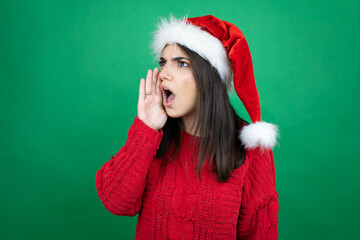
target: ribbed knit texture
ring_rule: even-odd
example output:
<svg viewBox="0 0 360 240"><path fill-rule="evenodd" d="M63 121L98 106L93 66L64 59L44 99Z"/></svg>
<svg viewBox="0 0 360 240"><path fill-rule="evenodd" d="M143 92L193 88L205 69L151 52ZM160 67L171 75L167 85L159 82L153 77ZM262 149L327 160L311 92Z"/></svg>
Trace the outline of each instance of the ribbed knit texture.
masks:
<svg viewBox="0 0 360 240"><path fill-rule="evenodd" d="M137 117L129 130L126 143L115 156L103 165L96 175L96 184L97 192L105 208L115 215L132 216L139 214L136 230L135 239L278 239L278 196L275 184L275 169L272 151L259 149L247 150L244 164L235 170L229 180L225 183L218 183L215 173L208 170L208 166L206 163L201 173L201 183L196 176L196 162L192 157L192 145L188 154L187 150L192 136L183 130L183 141L181 148L180 159L164 164L166 156L160 159L153 159L159 146L163 135L162 130L157 131L149 127Z"/></svg>

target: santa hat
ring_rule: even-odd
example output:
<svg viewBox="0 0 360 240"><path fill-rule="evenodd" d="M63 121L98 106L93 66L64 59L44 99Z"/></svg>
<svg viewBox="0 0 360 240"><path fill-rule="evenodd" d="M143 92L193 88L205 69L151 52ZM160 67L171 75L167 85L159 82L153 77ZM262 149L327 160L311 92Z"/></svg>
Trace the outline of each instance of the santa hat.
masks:
<svg viewBox="0 0 360 240"><path fill-rule="evenodd" d="M208 61L218 72L223 83L228 91L234 88L238 96L244 105L251 119L252 123L243 127L239 135L242 142L247 149L258 147L265 148L272 148L276 143L276 139L278 135L278 126L261 121L259 95L256 87L250 51L246 40L242 32L233 24L219 19L210 15L200 17L177 19L171 16L169 21L163 18L155 31L152 46L157 59L159 58L164 48L168 44L177 43L186 47L195 52Z"/></svg>

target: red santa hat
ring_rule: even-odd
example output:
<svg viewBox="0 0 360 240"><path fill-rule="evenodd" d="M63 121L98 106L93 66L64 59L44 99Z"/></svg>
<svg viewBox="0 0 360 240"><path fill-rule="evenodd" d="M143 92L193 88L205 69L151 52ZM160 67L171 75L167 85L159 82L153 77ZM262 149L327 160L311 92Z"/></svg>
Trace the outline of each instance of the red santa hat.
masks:
<svg viewBox="0 0 360 240"><path fill-rule="evenodd" d="M219 19L211 15L199 17L178 19L171 16L169 21L162 19L154 33L152 47L157 59L159 58L164 48L168 44L177 43L182 45L197 53L206 60L217 70L226 89L230 91L233 87L248 113L251 119L252 123L243 127L239 135L242 142L247 149L258 147L265 148L272 148L276 143L276 139L278 135L278 129L276 125L261 121L260 104L258 92L256 87L250 51L246 40L242 32L233 24Z"/></svg>

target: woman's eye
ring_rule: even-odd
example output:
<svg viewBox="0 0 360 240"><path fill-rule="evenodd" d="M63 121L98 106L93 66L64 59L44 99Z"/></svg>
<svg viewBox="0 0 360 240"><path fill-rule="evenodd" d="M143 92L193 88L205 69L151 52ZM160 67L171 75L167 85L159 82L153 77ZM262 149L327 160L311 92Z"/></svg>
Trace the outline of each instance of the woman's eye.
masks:
<svg viewBox="0 0 360 240"><path fill-rule="evenodd" d="M189 64L185 62L181 61L179 61L179 66L182 67L187 67Z"/></svg>
<svg viewBox="0 0 360 240"><path fill-rule="evenodd" d="M165 61L161 61L163 60L159 61L159 66L163 66L165 63Z"/></svg>

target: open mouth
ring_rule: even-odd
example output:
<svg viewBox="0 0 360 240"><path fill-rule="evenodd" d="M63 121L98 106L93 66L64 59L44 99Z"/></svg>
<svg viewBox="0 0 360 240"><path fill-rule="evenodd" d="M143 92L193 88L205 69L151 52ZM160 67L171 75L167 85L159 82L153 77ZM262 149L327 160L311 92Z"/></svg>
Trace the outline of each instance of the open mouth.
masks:
<svg viewBox="0 0 360 240"><path fill-rule="evenodd" d="M163 90L164 96L164 105L168 105L174 100L175 96L174 92L173 94L169 89L164 88Z"/></svg>

